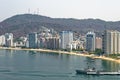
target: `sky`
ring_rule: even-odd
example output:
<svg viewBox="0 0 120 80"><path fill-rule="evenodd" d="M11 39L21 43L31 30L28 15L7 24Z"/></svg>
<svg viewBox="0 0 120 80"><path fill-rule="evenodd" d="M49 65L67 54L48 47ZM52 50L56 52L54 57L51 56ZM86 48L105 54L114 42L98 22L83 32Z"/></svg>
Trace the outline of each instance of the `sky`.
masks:
<svg viewBox="0 0 120 80"><path fill-rule="evenodd" d="M54 18L70 18L85 19L92 18L96 19L100 19L108 21L120 21L120 0L0 0L0 21L2 21L6 19L17 14L24 14L29 13L34 14L39 13L37 14L42 15Z"/></svg>

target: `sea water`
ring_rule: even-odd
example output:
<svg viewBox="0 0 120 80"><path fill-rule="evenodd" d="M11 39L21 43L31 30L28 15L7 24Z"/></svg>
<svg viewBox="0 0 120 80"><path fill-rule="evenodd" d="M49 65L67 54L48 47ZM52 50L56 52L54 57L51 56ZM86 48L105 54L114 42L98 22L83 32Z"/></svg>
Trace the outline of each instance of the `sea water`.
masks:
<svg viewBox="0 0 120 80"><path fill-rule="evenodd" d="M120 80L120 76L118 75L111 76L107 75L102 75L96 76L88 75L76 74L75 70L78 69L83 69L89 67L94 67L99 70L116 71L120 70L120 64L114 62L97 59L94 60L90 58L78 56L65 54L51 53L47 53L31 51L7 50L0 50L0 80Z"/></svg>

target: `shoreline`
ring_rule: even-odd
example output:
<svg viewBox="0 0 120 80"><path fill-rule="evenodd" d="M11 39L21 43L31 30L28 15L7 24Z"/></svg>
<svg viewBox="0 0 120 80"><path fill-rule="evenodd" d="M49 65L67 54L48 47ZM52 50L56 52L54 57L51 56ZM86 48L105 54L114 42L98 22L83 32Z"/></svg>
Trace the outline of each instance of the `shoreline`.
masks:
<svg viewBox="0 0 120 80"><path fill-rule="evenodd" d="M57 50L43 49L34 49L20 48L10 48L4 47L0 47L1 50L19 50L32 51L45 52L51 52L56 53L60 54L58 53L62 54L66 54L79 56L90 57L91 58L104 60L111 61L115 62L120 63L120 59L115 59L103 56L93 56L88 54L84 54L72 52L62 51L58 50L57 52Z"/></svg>

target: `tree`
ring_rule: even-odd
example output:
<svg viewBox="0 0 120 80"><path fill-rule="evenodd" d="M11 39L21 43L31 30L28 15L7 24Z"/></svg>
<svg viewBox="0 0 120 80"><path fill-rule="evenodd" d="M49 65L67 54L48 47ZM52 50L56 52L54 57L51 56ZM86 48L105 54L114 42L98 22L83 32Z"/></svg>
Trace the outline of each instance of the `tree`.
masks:
<svg viewBox="0 0 120 80"><path fill-rule="evenodd" d="M100 55L102 54L102 50L100 49L96 49L95 52L95 54Z"/></svg>

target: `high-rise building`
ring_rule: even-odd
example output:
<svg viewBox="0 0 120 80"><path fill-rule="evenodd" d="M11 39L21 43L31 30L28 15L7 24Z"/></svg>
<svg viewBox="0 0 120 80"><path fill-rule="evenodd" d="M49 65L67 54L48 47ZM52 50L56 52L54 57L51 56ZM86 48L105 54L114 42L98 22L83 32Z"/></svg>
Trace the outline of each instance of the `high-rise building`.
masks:
<svg viewBox="0 0 120 80"><path fill-rule="evenodd" d="M86 50L89 51L95 51L95 33L93 32L88 32L86 35Z"/></svg>
<svg viewBox="0 0 120 80"><path fill-rule="evenodd" d="M5 44L5 35L1 35L0 38L0 46L6 45Z"/></svg>
<svg viewBox="0 0 120 80"><path fill-rule="evenodd" d="M96 41L95 46L96 44L95 48L98 49L102 49L102 38L98 37L96 37Z"/></svg>
<svg viewBox="0 0 120 80"><path fill-rule="evenodd" d="M60 39L60 45L61 49L67 49L69 45L71 45L73 41L73 32L69 31L63 31L61 32L60 33L60 37L61 41Z"/></svg>
<svg viewBox="0 0 120 80"><path fill-rule="evenodd" d="M59 49L59 37L53 37L49 38L45 41L47 41L47 48L50 49Z"/></svg>
<svg viewBox="0 0 120 80"><path fill-rule="evenodd" d="M8 47L12 47L13 45L13 34L11 33L6 33L5 36L5 46Z"/></svg>
<svg viewBox="0 0 120 80"><path fill-rule="evenodd" d="M116 54L120 53L120 32L119 31L105 30L103 36L103 53L106 54Z"/></svg>
<svg viewBox="0 0 120 80"><path fill-rule="evenodd" d="M29 48L37 48L37 39L38 41L37 37L37 33L33 32L35 33L30 33L28 36L28 42Z"/></svg>

